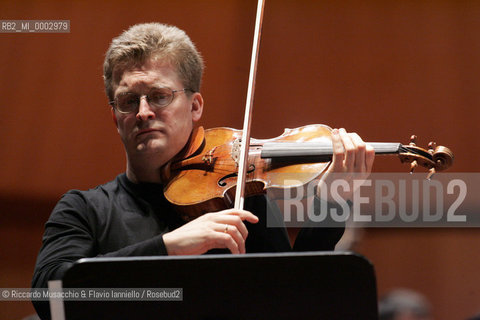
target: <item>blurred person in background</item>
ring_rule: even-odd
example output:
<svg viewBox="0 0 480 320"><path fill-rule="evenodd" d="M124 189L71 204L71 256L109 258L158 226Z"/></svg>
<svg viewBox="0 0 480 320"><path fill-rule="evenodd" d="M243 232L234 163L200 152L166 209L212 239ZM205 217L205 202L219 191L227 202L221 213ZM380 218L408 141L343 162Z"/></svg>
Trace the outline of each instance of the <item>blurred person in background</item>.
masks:
<svg viewBox="0 0 480 320"><path fill-rule="evenodd" d="M396 289L389 292L380 299L379 304L379 320L433 320L431 313L431 306L427 299L419 293L408 289Z"/></svg>

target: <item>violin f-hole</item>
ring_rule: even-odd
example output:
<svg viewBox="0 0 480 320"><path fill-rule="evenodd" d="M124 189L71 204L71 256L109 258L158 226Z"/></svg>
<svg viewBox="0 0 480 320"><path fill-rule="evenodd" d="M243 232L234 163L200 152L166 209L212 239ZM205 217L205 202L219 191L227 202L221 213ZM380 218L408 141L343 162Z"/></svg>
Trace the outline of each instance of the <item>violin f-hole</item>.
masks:
<svg viewBox="0 0 480 320"><path fill-rule="evenodd" d="M219 180L217 184L221 187L224 187L228 184L224 181L230 178L235 178L239 175L237 174L239 173L235 172L224 176ZM250 164L248 169L247 174L252 173L254 170L255 172L255 166L254 164Z"/></svg>

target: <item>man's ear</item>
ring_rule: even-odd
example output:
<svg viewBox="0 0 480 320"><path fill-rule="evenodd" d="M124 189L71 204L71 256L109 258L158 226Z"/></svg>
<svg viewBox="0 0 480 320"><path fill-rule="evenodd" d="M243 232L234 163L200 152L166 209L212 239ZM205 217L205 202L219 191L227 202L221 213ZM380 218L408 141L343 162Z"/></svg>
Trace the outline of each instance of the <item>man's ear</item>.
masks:
<svg viewBox="0 0 480 320"><path fill-rule="evenodd" d="M204 103L202 95L198 92L194 92L192 102L191 108L192 118L193 122L197 122L201 118L203 111L203 107Z"/></svg>
<svg viewBox="0 0 480 320"><path fill-rule="evenodd" d="M112 106L111 111L112 119L116 127L118 128L118 123L116 115L114 110Z"/></svg>

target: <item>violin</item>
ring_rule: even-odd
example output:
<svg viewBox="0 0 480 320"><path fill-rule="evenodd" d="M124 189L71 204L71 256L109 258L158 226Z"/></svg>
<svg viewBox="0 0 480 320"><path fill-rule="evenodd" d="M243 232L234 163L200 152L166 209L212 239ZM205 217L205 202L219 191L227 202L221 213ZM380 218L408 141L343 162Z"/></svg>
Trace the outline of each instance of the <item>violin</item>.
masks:
<svg viewBox="0 0 480 320"><path fill-rule="evenodd" d="M330 128L324 125L309 125L294 129L286 129L284 133L278 137L264 140L250 139L250 133L255 83L262 23L265 0L258 0L246 103L243 130L220 128L205 130L201 127L194 130L184 150L161 169L162 180L167 182L164 191L166 199L176 206L180 215L188 221L208 212L213 212L233 207L238 210L243 209L244 197L264 193L269 189L296 188L320 177L327 169L333 154ZM397 143L369 143L374 149L376 154L397 154L402 162L410 162L412 171L419 165L429 169L428 179L436 172L447 168L453 164L453 154L448 148L430 143L427 151L415 145L416 136L412 136L408 146ZM296 173L300 181L295 180L294 185L286 185L285 181L293 181L284 177Z"/></svg>
<svg viewBox="0 0 480 320"><path fill-rule="evenodd" d="M168 201L176 206L183 218L188 221L205 213L230 208L234 202L240 158L240 150L242 143L242 131L228 128L217 128L205 130L200 126L193 131L188 144L178 156L162 169L162 176L167 183L164 192ZM262 194L271 189L296 188L322 176L328 167L333 155L330 127L324 125L316 124L293 129L286 129L282 135L271 139L250 139L248 152L245 191L246 196ZM367 143L373 147L376 154L397 155L401 162L411 163L411 172L419 166L429 169L428 179L436 172L444 170L452 165L454 157L450 149L430 143L427 150L415 145L416 136L412 136L408 145L397 143ZM298 174L294 180L285 177L291 177L292 173ZM285 181L295 181L294 184L286 184Z"/></svg>

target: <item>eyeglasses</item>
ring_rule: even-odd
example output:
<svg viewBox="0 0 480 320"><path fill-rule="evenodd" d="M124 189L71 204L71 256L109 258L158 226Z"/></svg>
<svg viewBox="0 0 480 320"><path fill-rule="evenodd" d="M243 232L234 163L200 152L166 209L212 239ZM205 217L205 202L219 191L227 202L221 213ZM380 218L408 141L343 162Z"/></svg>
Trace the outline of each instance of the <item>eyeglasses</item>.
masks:
<svg viewBox="0 0 480 320"><path fill-rule="evenodd" d="M173 100L176 92L184 92L188 91L193 92L192 90L186 88L179 90L173 90L169 88L156 88L147 95L138 95L138 94L129 92L121 93L114 100L109 102L110 105L115 108L118 112L126 114L134 112L138 112L141 98L145 97L149 105L154 108L162 108L168 106Z"/></svg>

